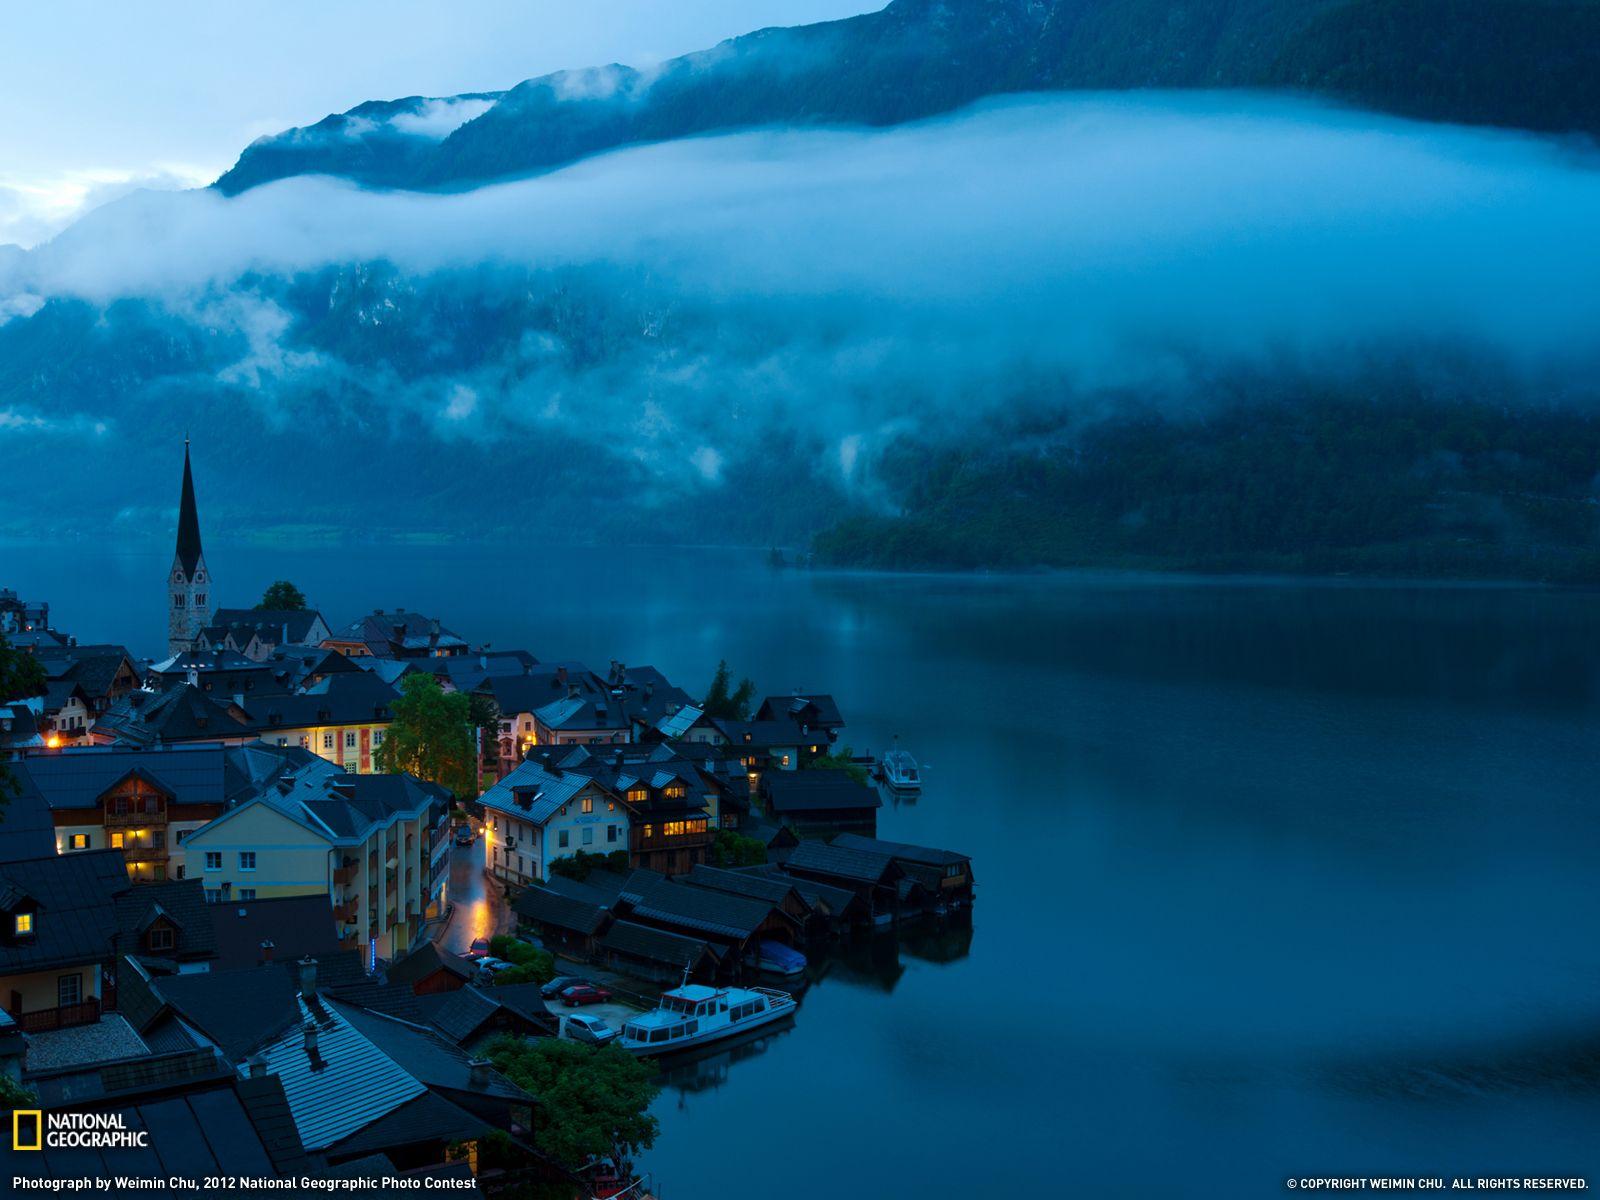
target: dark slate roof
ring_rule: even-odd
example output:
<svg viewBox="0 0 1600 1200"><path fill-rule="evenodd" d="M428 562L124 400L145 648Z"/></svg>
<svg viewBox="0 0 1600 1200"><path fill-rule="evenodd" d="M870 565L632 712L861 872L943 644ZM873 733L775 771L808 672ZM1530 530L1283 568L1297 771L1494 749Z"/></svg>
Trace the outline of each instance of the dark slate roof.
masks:
<svg viewBox="0 0 1600 1200"><path fill-rule="evenodd" d="M778 814L820 811L869 810L880 808L883 802L876 791L852 778L847 771L835 769L801 769L803 770L767 772L762 778L761 789L774 812Z"/></svg>
<svg viewBox="0 0 1600 1200"><path fill-rule="evenodd" d="M792 893L800 893L793 879L771 875L757 875L699 864L695 864L686 879L691 885L761 900L778 906ZM800 894L800 898L804 903L804 895Z"/></svg>
<svg viewBox="0 0 1600 1200"><path fill-rule="evenodd" d="M746 746L751 748L788 747L810 744L817 739L816 735L803 733L797 724L787 719L751 721L743 721L725 718L712 718L712 724L736 746Z"/></svg>
<svg viewBox="0 0 1600 1200"><path fill-rule="evenodd" d="M25 775L52 810L87 809L97 807L102 794L136 770L180 804L222 804L227 797L227 749L216 744L158 748L137 748L106 746L76 747L25 756L14 765L20 775Z"/></svg>
<svg viewBox="0 0 1600 1200"><path fill-rule="evenodd" d="M371 653L381 656L404 656L408 653L420 653L435 647L448 648L463 648L468 644L461 637L443 626L438 620L419 613L397 609L390 612L377 612L361 617L331 634L329 640L344 642L359 641L365 644Z"/></svg>
<svg viewBox="0 0 1600 1200"><path fill-rule="evenodd" d="M217 955L213 970L226 971L254 967L262 961L261 942L273 942L272 957L279 961L296 961L305 957L322 958L340 953L338 935L328 894L320 894L219 903L205 906Z"/></svg>
<svg viewBox="0 0 1600 1200"><path fill-rule="evenodd" d="M647 889L666 879L666 875L644 868L635 868L625 873L618 873L603 869L592 869L584 881L588 888L605 896L607 904L615 904L618 900L630 903L636 903Z"/></svg>
<svg viewBox="0 0 1600 1200"><path fill-rule="evenodd" d="M663 879L650 885L633 905L632 915L646 920L739 940L749 937L773 911L773 906L766 902L700 888Z"/></svg>
<svg viewBox="0 0 1600 1200"><path fill-rule="evenodd" d="M537 983L491 985L487 990L487 994L501 1005L530 1022L544 1024L554 1030L554 1020L540 992L541 985Z"/></svg>
<svg viewBox="0 0 1600 1200"><path fill-rule="evenodd" d="M594 902L565 895L545 887L534 885L526 888L514 901L513 908L516 913L532 922L569 930L585 935L593 934L605 921L607 912L605 908Z"/></svg>
<svg viewBox="0 0 1600 1200"><path fill-rule="evenodd" d="M500 1010L500 1005L477 987L467 986L451 991L418 997L420 1010L437 1030L458 1045L463 1044L475 1036Z"/></svg>
<svg viewBox="0 0 1600 1200"><path fill-rule="evenodd" d="M201 537L187 441L186 440L176 548L176 555L185 573L192 576L202 552Z"/></svg>
<svg viewBox="0 0 1600 1200"><path fill-rule="evenodd" d="M17 861L50 857L56 853L54 823L48 803L27 772L20 770L20 761L9 764L13 780L17 785L0 814L0 864Z"/></svg>
<svg viewBox="0 0 1600 1200"><path fill-rule="evenodd" d="M371 1153L438 1141L471 1140L481 1136L488 1128L487 1122L431 1091L425 1091L418 1096L401 1104L377 1119L327 1148L328 1154Z"/></svg>
<svg viewBox="0 0 1600 1200"><path fill-rule="evenodd" d="M852 834L844 833L830 839L833 845L885 855L905 863L913 863L931 867L942 867L970 863L970 856L951 851L894 842Z"/></svg>
<svg viewBox="0 0 1600 1200"><path fill-rule="evenodd" d="M8 915L31 900L37 904L34 936L0 942L0 976L99 961L110 961L117 924L116 895L130 888L125 859L121 850L104 849L7 863L0 867L0 905Z"/></svg>
<svg viewBox="0 0 1600 1200"><path fill-rule="evenodd" d="M815 841L802 841L789 855L784 864L785 869L790 871L803 870L864 883L892 882L898 879L902 873L890 856L841 846L835 846Z"/></svg>
<svg viewBox="0 0 1600 1200"><path fill-rule="evenodd" d="M203 881L196 878L137 885L119 896L116 903L118 930L116 948L119 955L143 955L151 953L143 948L143 934L159 917L165 917L176 929L174 951L155 956L184 960L209 959L215 955L217 942L209 906L205 903Z"/></svg>
<svg viewBox="0 0 1600 1200"><path fill-rule="evenodd" d="M398 695L395 689L368 671L331 674L302 692L256 696L250 700L249 713L253 726L269 737L273 730L332 724L352 724L391 720L392 706Z"/></svg>
<svg viewBox="0 0 1600 1200"><path fill-rule="evenodd" d="M302 643L311 631L311 627L322 615L315 609L293 610L267 609L223 608L217 610L212 619L215 625L241 631L260 632L264 640L277 644L283 642L284 628L286 625L289 643Z"/></svg>
<svg viewBox="0 0 1600 1200"><path fill-rule="evenodd" d="M255 726L235 706L184 681L158 694L142 691L133 692L117 700L96 722L96 732L109 733L124 741L140 745L162 742L215 740L253 736Z"/></svg>
<svg viewBox="0 0 1600 1200"><path fill-rule="evenodd" d="M492 1096L500 1099L527 1100L527 1093L497 1071L489 1072L487 1082L481 1086L473 1084L470 1077L471 1055L427 1026L334 1001L331 1006L364 1037L415 1078L430 1088Z"/></svg>
<svg viewBox="0 0 1600 1200"><path fill-rule="evenodd" d="M812 880L788 875L776 864L765 864L736 869L733 873L775 877L792 885L814 910L826 911L831 917L838 917L854 904L858 903L857 894L853 891Z"/></svg>
<svg viewBox="0 0 1600 1200"><path fill-rule="evenodd" d="M786 696L768 696L764 698L755 715L757 720L770 720L785 719L799 723L808 723L819 728L837 727L844 724L842 715L832 695L828 694L796 694Z"/></svg>
<svg viewBox="0 0 1600 1200"><path fill-rule="evenodd" d="M442 952L432 940L422 940L402 958L388 967L384 975L390 983L413 986L418 982L442 971L464 980L469 979L473 973L466 961L455 955Z"/></svg>
<svg viewBox="0 0 1600 1200"><path fill-rule="evenodd" d="M708 946L704 941L627 921L618 920L598 941L601 946L611 951L647 961L679 967L696 965L708 952Z"/></svg>
<svg viewBox="0 0 1600 1200"><path fill-rule="evenodd" d="M108 694L118 672L125 662L131 667L135 665L132 656L125 646L111 644L71 645L38 651L38 657L48 676L53 679L66 679L76 683L91 697L102 697Z"/></svg>

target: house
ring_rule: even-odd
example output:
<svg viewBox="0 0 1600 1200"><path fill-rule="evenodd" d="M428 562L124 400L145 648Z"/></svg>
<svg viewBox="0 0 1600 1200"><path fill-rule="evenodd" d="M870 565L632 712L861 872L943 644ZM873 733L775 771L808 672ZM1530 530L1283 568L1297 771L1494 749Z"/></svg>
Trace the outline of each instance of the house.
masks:
<svg viewBox="0 0 1600 1200"><path fill-rule="evenodd" d="M765 878L774 878L793 886L812 910L814 917L822 917L824 928L831 933L838 933L870 919L870 910L858 891L821 882L817 879L787 874L779 864L770 863L761 865L733 869L730 873Z"/></svg>
<svg viewBox="0 0 1600 1200"><path fill-rule="evenodd" d="M771 938L791 945L801 940L802 924L781 907L766 900L693 886L687 883L657 877L643 882L637 893L620 895L617 910L618 918L706 942L717 953L720 975L736 976L747 961L754 963L758 941Z"/></svg>
<svg viewBox="0 0 1600 1200"><path fill-rule="evenodd" d="M230 751L216 743L143 748L103 746L77 747L23 757L12 766L26 796L36 796L50 813L55 851L64 855L115 848L125 856L129 880L148 883L182 877L181 842L195 830L222 814L230 796L240 794L246 785L229 764Z"/></svg>
<svg viewBox="0 0 1600 1200"><path fill-rule="evenodd" d="M144 684L149 691L160 692L181 683L187 682L219 698L231 698L247 708L256 691L270 692L280 690L270 665L231 649L205 649L197 647L171 656L151 665L145 673Z"/></svg>
<svg viewBox="0 0 1600 1200"><path fill-rule="evenodd" d="M312 610L221 608L214 615L212 625L202 631L199 642L201 649L227 649L257 660L263 660L281 646L317 647L330 636L330 629L320 612Z"/></svg>
<svg viewBox="0 0 1600 1200"><path fill-rule="evenodd" d="M806 734L793 721L781 720L744 721L717 717L710 722L720 736L720 743L739 756L753 782L770 771L794 771L828 748L819 733Z"/></svg>
<svg viewBox="0 0 1600 1200"><path fill-rule="evenodd" d="M118 961L135 957L147 970L159 973L191 973L209 971L218 959L216 933L200 879L184 879L127 888L115 901L117 932L113 950Z"/></svg>
<svg viewBox="0 0 1600 1200"><path fill-rule="evenodd" d="M601 855L629 847L629 813L619 797L591 775L579 770L568 770L548 759L530 757L478 798L486 814L485 828L486 866L493 877L510 887L518 887L549 878L549 865L555 858L573 855L580 850Z"/></svg>
<svg viewBox="0 0 1600 1200"><path fill-rule="evenodd" d="M424 939L386 969L385 978L389 983L410 988L414 995L435 994L463 989L476 971L468 962L457 956L440 950L432 940Z"/></svg>
<svg viewBox="0 0 1600 1200"><path fill-rule="evenodd" d="M335 670L299 692L257 697L249 706L248 716L263 741L282 746L300 746L353 774L377 771L376 756L393 718L392 704L399 696L391 686L365 671L348 672Z"/></svg>
<svg viewBox="0 0 1600 1200"><path fill-rule="evenodd" d="M394 659L417 659L466 655L469 648L465 640L443 626L438 619L399 608L387 613L380 608L324 638L320 644L325 648L337 650L350 657L369 656Z"/></svg>
<svg viewBox="0 0 1600 1200"><path fill-rule="evenodd" d="M940 904L961 906L971 902L975 893L970 857L957 852L888 841L852 834L840 834L832 839L832 845L889 856L911 878L917 881L928 895Z"/></svg>
<svg viewBox="0 0 1600 1200"><path fill-rule="evenodd" d="M553 1036L557 1030L557 1019L549 1010L536 983L484 987L468 986L452 991L418 995L418 1007L432 1027L456 1045L470 1049L503 1034L521 1037Z"/></svg>
<svg viewBox="0 0 1600 1200"><path fill-rule="evenodd" d="M799 726L803 734L809 736L819 732L828 743L836 741L838 734L844 727L844 720L833 697L827 694L804 694L797 692L789 696L769 696L764 698L755 713L755 722L784 720Z"/></svg>
<svg viewBox="0 0 1600 1200"><path fill-rule="evenodd" d="M772 820L792 828L802 835L848 831L872 836L876 833L877 813L883 802L876 790L859 782L846 770L815 768L789 772L771 772L761 779L759 789L762 805Z"/></svg>
<svg viewBox="0 0 1600 1200"><path fill-rule="evenodd" d="M630 975L678 985L686 977L691 980L711 980L717 977L726 953L706 940L626 920L616 920L597 941L597 957L604 964Z"/></svg>
<svg viewBox="0 0 1600 1200"><path fill-rule="evenodd" d="M671 875L683 873L707 859L718 825L720 793L716 781L692 762L677 756L670 744L604 746L578 746L542 755L559 763L562 770L586 774L603 785L608 795L622 800L630 821L628 835L629 865Z"/></svg>
<svg viewBox="0 0 1600 1200"><path fill-rule="evenodd" d="M862 917L879 924L891 922L898 917L907 876L891 855L813 841L804 841L791 850L782 864L783 872L802 881L811 880L852 892L857 896Z"/></svg>
<svg viewBox="0 0 1600 1200"><path fill-rule="evenodd" d="M608 894L585 883L554 875L546 881L525 887L511 904L521 926L534 929L547 947L557 947L574 957L589 958L596 954L600 935L611 921L611 909L616 894Z"/></svg>
<svg viewBox="0 0 1600 1200"><path fill-rule="evenodd" d="M49 630L49 602L28 602L21 600L17 592L11 589L0 589L0 634L10 635L16 633Z"/></svg>
<svg viewBox="0 0 1600 1200"><path fill-rule="evenodd" d="M104 850L69 856L54 856L0 865L0 1002L24 1033L52 1030L97 1022L113 978L114 943L118 933L116 896L129 888L123 856L119 851Z"/></svg>
<svg viewBox="0 0 1600 1200"><path fill-rule="evenodd" d="M407 775L356 775L340 772L305 751L295 751L261 787L183 840L186 874L204 880L208 900L221 904L283 896L328 894L343 948L363 947L371 958L397 958L412 946L429 901L435 826L447 820L448 792Z"/></svg>
<svg viewBox="0 0 1600 1200"><path fill-rule="evenodd" d="M0 756L8 756L14 753L30 749L40 749L46 747L46 740L40 729L40 718L33 701L20 701L0 702Z"/></svg>
<svg viewBox="0 0 1600 1200"><path fill-rule="evenodd" d="M90 741L97 745L123 744L137 746L170 745L185 742L212 742L238 745L257 738L256 724L242 705L230 697L207 693L195 683L183 682L163 692L134 691L111 705L90 730Z"/></svg>
<svg viewBox="0 0 1600 1200"><path fill-rule="evenodd" d="M99 717L117 700L139 688L140 676L132 657L124 646L107 644L79 645L71 639L65 645L41 646L32 651L45 674L47 686L41 713L65 741L81 740Z"/></svg>

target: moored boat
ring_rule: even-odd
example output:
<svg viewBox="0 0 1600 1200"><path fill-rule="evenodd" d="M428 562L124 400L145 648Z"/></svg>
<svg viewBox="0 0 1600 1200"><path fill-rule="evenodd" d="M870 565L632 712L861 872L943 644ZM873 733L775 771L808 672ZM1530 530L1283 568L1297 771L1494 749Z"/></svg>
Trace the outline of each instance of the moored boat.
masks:
<svg viewBox="0 0 1600 1200"><path fill-rule="evenodd" d="M883 780L889 787L901 791L920 791L922 786L919 767L915 758L908 752L897 748L886 752L880 760L879 771Z"/></svg>
<svg viewBox="0 0 1600 1200"><path fill-rule="evenodd" d="M758 962L760 971L790 977L802 975L807 965L807 960L804 954L781 942L770 939L762 939L758 946Z"/></svg>
<svg viewBox="0 0 1600 1200"><path fill-rule="evenodd" d="M705 1045L787 1018L795 1011L796 1003L789 993L767 988L717 987L686 984L663 994L657 1008L627 1021L616 1043L637 1056L657 1055Z"/></svg>

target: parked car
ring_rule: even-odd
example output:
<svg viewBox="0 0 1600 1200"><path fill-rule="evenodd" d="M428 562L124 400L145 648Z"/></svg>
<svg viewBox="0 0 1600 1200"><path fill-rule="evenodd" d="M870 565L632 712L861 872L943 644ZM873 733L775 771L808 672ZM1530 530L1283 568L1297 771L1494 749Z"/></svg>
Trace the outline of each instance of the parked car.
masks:
<svg viewBox="0 0 1600 1200"><path fill-rule="evenodd" d="M490 948L489 938L477 938L471 944L466 957L473 959L481 959L489 956Z"/></svg>
<svg viewBox="0 0 1600 1200"><path fill-rule="evenodd" d="M620 1032L600 1018L584 1014L574 1014L566 1018L566 1031L571 1039L599 1046L604 1045L618 1037Z"/></svg>
<svg viewBox="0 0 1600 1200"><path fill-rule="evenodd" d="M474 845L475 837L472 831L469 827L462 827L457 832L455 838L455 845L465 847Z"/></svg>
<svg viewBox="0 0 1600 1200"><path fill-rule="evenodd" d="M561 1001L568 1007L606 1002L612 999L612 993L603 987L587 983L582 983L567 987L560 994Z"/></svg>
<svg viewBox="0 0 1600 1200"><path fill-rule="evenodd" d="M512 968L515 964L509 961L491 956L487 956L477 960L477 967L493 974Z"/></svg>
<svg viewBox="0 0 1600 1200"><path fill-rule="evenodd" d="M556 998L568 987L581 984L586 985L592 983L587 978L567 975L555 977L541 987L541 996L547 1000Z"/></svg>

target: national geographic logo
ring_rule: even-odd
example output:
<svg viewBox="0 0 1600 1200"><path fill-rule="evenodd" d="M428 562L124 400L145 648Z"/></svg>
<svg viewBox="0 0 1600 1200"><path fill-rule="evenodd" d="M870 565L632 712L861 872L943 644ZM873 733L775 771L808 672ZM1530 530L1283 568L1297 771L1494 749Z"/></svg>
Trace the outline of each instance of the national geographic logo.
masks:
<svg viewBox="0 0 1600 1200"><path fill-rule="evenodd" d="M92 1148L148 1148L148 1131L127 1129L123 1115L118 1113L45 1113L41 1110L14 1110L12 1116L12 1143L14 1151L38 1151L43 1149Z"/></svg>

